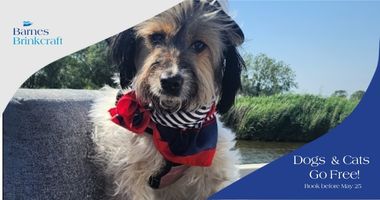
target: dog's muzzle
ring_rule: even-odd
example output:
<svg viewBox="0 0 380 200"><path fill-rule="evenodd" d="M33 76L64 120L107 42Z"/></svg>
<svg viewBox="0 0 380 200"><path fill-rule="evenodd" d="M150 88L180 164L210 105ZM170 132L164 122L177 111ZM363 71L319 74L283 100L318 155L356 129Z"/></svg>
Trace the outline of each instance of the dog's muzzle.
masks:
<svg viewBox="0 0 380 200"><path fill-rule="evenodd" d="M179 96L180 94L183 83L183 79L181 75L178 74L170 76L164 73L160 78L161 87L162 87L164 94L175 96Z"/></svg>

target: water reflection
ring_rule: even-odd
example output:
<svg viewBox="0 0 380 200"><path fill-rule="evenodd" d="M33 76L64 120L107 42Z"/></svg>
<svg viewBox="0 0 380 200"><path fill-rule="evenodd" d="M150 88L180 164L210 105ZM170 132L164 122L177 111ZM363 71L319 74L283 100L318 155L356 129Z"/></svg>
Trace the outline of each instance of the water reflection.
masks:
<svg viewBox="0 0 380 200"><path fill-rule="evenodd" d="M305 144L306 143L284 142L273 142L253 141L239 140L235 146L241 151L242 157L241 164L268 163L280 157L285 154L289 153L294 150Z"/></svg>

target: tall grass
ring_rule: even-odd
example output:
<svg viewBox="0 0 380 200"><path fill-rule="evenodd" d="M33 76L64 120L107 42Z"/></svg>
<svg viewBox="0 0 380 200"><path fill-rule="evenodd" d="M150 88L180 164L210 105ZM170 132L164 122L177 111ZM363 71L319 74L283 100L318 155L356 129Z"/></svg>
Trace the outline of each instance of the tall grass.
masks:
<svg viewBox="0 0 380 200"><path fill-rule="evenodd" d="M350 100L340 97L330 97L326 98L313 95L305 95L288 94L284 95L280 95L253 97L239 97L233 108L229 112L222 116L222 119L228 127L232 128L237 134L237 139L246 139L272 141L310 141L326 133L330 129L336 126L344 120L353 110L358 103L358 100Z"/></svg>

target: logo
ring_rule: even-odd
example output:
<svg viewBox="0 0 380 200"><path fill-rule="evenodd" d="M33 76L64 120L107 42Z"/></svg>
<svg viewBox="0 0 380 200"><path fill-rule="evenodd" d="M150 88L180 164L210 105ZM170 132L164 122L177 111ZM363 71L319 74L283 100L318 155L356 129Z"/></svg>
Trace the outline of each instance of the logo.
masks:
<svg viewBox="0 0 380 200"><path fill-rule="evenodd" d="M30 21L23 21L23 25L24 27L31 26L33 23Z"/></svg>
<svg viewBox="0 0 380 200"><path fill-rule="evenodd" d="M35 24L32 28L33 22L26 20L22 22L22 27L14 27L12 32L13 38L12 36L12 41L13 45L18 46L55 46L62 45L63 41L62 37L58 36L52 36L51 32L48 28L42 27L37 27Z"/></svg>

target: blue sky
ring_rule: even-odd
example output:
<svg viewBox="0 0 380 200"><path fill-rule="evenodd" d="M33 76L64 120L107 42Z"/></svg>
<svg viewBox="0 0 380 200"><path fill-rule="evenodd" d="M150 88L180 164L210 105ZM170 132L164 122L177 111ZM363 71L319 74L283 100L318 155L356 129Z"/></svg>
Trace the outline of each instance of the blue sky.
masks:
<svg viewBox="0 0 380 200"><path fill-rule="evenodd" d="M334 90L343 89L351 93L357 90L366 90L375 70L377 64L380 35L380 1L365 2L361 1L315 1L311 2L301 1L265 1L229 0L229 10L245 33L246 39L243 49L254 54L264 53L271 57L285 62L296 72L299 88L293 91L300 93L309 93L325 95L330 95Z"/></svg>

